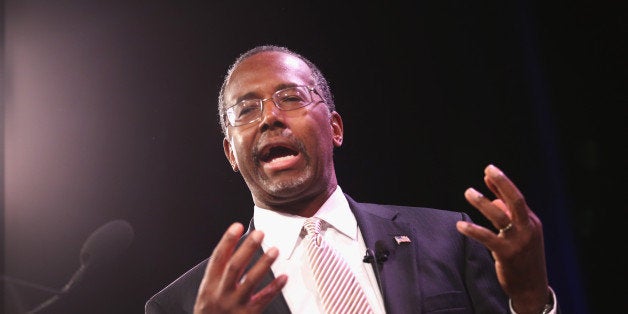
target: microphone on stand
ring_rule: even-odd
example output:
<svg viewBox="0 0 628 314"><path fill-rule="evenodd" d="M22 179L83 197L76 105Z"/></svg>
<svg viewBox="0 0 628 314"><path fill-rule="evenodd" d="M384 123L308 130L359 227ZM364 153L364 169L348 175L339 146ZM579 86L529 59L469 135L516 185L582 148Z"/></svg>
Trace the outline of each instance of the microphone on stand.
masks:
<svg viewBox="0 0 628 314"><path fill-rule="evenodd" d="M103 225L97 229L87 238L82 247L80 253L80 259L81 265L74 273L66 284L59 290L32 283L19 279L6 276L2 277L3 281L51 293L54 295L26 313L36 313L46 308L68 293L83 277L88 269L94 266L101 265L114 259L129 247L134 237L134 231L130 224L124 220L113 220Z"/></svg>

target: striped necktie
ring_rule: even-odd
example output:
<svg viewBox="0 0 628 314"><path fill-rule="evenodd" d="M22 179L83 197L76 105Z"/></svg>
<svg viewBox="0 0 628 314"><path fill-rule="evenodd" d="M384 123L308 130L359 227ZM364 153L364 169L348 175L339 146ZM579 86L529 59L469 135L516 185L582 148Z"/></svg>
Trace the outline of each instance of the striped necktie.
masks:
<svg viewBox="0 0 628 314"><path fill-rule="evenodd" d="M326 242L320 232L322 222L319 218L311 217L306 220L304 227L307 233L304 239L306 242L307 261L313 273L314 277L324 309L327 314L374 313L362 289L346 261L341 257L337 251Z"/></svg>

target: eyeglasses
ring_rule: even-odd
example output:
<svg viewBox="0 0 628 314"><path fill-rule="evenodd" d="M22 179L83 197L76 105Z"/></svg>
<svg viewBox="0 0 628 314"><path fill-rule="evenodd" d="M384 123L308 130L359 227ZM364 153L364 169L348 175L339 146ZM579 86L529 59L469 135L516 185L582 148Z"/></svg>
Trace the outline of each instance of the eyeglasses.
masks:
<svg viewBox="0 0 628 314"><path fill-rule="evenodd" d="M230 107L226 108L226 116L229 124L235 127L251 123L261 118L263 109L263 104L265 101L272 100L275 106L279 109L285 111L295 110L309 105L313 103L313 97L312 92L318 94L315 88L310 86L295 86L276 91L270 98L262 99L246 99L241 101Z"/></svg>

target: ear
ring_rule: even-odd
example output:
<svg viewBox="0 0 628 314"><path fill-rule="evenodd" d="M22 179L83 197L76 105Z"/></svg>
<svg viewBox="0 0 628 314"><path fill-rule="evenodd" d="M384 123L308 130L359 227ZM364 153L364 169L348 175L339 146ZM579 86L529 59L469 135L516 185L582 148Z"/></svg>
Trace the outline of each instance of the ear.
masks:
<svg viewBox="0 0 628 314"><path fill-rule="evenodd" d="M344 132L343 123L342 119L339 113L335 111L333 111L332 113L331 111L330 124L332 133L333 143L335 147L339 147L342 145Z"/></svg>
<svg viewBox="0 0 628 314"><path fill-rule="evenodd" d="M238 168L236 158L233 149L229 140L226 136L223 139L223 148L225 155L229 162L234 172L238 172Z"/></svg>

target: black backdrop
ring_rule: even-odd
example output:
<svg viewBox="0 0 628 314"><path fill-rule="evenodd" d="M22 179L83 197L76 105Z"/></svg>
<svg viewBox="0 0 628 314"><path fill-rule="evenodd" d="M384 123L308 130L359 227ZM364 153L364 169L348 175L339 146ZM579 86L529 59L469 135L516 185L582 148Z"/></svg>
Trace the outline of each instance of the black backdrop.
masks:
<svg viewBox="0 0 628 314"><path fill-rule="evenodd" d="M89 273L77 288L50 308L50 313L140 313L147 298L207 256L223 231L234 219L247 224L252 211L251 199L241 178L232 172L225 159L215 113L216 95L227 67L238 54L260 43L284 44L315 61L327 75L345 123L345 144L335 153L340 185L357 200L463 210L483 225L487 222L465 202L462 193L470 185L487 192L482 183L482 169L490 162L502 167L519 186L533 209L543 219L550 280L566 313L608 312L627 308L621 299L627 290L604 288L622 286L626 278L617 253L625 246L620 225L626 212L620 185L625 177L626 65L626 24L620 5L586 1L563 3L538 1L420 1L410 4L376 2L200 1L173 2L57 1L4 1L2 83L4 149L3 266L5 275L47 287L60 288L79 265L78 255L84 240L95 229L111 219L127 219L135 229L133 245L116 260ZM4 287L5 312L15 311L15 306L31 307L48 297L44 292L14 284Z"/></svg>

